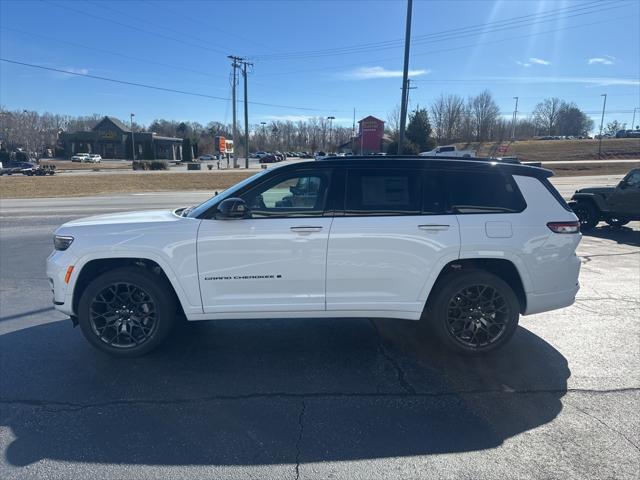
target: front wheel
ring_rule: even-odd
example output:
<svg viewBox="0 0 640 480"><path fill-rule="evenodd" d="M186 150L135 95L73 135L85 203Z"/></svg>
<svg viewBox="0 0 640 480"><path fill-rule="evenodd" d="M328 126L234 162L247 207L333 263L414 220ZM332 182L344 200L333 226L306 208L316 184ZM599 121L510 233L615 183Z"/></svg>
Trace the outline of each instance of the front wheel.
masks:
<svg viewBox="0 0 640 480"><path fill-rule="evenodd" d="M451 274L441 282L429 303L425 312L427 321L445 346L459 353L469 355L486 353L498 349L508 341L516 330L519 319L519 302L513 290L500 278L490 273L482 271L465 271Z"/></svg>
<svg viewBox="0 0 640 480"><path fill-rule="evenodd" d="M133 357L146 354L161 344L169 333L175 321L176 305L175 295L167 281L161 277L138 267L125 267L110 271L94 279L83 292L78 307L78 319L83 334L91 344L100 350L116 357Z"/></svg>
<svg viewBox="0 0 640 480"><path fill-rule="evenodd" d="M583 202L579 202L572 208L577 217L580 222L580 228L583 232L594 228L598 223L600 219L597 210L589 203Z"/></svg>

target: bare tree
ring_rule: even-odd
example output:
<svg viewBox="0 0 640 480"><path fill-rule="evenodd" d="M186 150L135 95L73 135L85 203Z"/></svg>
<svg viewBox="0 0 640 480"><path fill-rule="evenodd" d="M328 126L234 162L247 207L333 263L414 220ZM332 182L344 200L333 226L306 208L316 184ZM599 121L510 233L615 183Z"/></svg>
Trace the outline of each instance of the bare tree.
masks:
<svg viewBox="0 0 640 480"><path fill-rule="evenodd" d="M500 114L499 108L493 99L491 94L487 89L476 96L469 99L468 104L477 141L484 141L490 139L494 125Z"/></svg>
<svg viewBox="0 0 640 480"><path fill-rule="evenodd" d="M385 125L385 129L387 133L393 140L397 141L399 137L400 124L400 120L401 110L399 105L396 105L387 115L387 121Z"/></svg>
<svg viewBox="0 0 640 480"><path fill-rule="evenodd" d="M548 98L537 104L532 115L532 119L540 131L544 132L548 135L554 135L556 134L558 119L561 111L565 104L562 100L556 97Z"/></svg>

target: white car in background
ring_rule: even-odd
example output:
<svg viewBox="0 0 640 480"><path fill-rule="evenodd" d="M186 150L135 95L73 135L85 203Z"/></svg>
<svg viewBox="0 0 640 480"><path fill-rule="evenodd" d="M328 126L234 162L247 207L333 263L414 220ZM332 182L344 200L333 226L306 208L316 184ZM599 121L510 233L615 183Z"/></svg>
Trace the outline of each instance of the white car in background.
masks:
<svg viewBox="0 0 640 480"><path fill-rule="evenodd" d="M98 154L89 154L88 158L85 161L88 163L100 163L102 159L102 157Z"/></svg>
<svg viewBox="0 0 640 480"><path fill-rule="evenodd" d="M430 151L422 152L418 155L423 156L444 156L448 157L471 158L476 158L476 151L472 150L458 150L456 146L440 146Z"/></svg>
<svg viewBox="0 0 640 480"><path fill-rule="evenodd" d="M76 153L71 157L71 161L74 162L87 162L90 156L88 153Z"/></svg>

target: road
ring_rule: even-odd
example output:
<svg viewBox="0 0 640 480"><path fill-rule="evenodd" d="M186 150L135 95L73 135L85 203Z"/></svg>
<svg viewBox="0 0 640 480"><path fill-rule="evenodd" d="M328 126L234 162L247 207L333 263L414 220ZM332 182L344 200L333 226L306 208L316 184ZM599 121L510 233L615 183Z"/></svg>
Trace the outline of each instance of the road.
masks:
<svg viewBox="0 0 640 480"><path fill-rule="evenodd" d="M640 223L617 231L603 226L584 238L578 250L582 260L581 289L576 304L567 309L523 318L514 339L501 351L483 358L462 358L443 351L413 323L393 320L341 319L202 322L181 326L167 347L140 359L117 361L93 350L66 318L53 310L43 262L51 249L51 231L63 221L91 213L138 208L162 208L193 203L207 196L197 192L69 199L2 201L0 244L0 479L156 478L367 479L637 478L640 467L640 335ZM559 178L565 194L582 185L615 182L617 178Z"/></svg>

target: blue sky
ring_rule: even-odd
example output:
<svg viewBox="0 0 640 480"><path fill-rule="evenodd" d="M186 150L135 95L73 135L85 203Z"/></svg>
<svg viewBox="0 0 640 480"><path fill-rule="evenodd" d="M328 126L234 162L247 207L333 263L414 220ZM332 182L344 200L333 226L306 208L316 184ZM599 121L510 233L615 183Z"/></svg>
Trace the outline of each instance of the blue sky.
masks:
<svg viewBox="0 0 640 480"><path fill-rule="evenodd" d="M134 111L139 122L148 124L155 118L231 122L231 110L228 54L247 56L255 63L250 76L250 101L274 105L250 105L250 122L333 115L338 123L350 126L354 107L358 118L371 114L386 120L387 113L399 103L406 7L406 1L277 1L75 0L0 0L0 57L53 68L220 97L224 100L184 95L90 79L0 62L0 102L4 107L78 115L107 114L126 119ZM632 110L640 105L640 1L609 1L519 0L415 1L414 5L410 70L417 89L411 91L411 106L428 104L441 93L475 94L487 87L494 95L504 115L511 116L515 95L520 97L519 110L525 117L543 97L556 96L575 102L598 122L603 93L608 93L606 122L615 119L631 124Z"/></svg>

